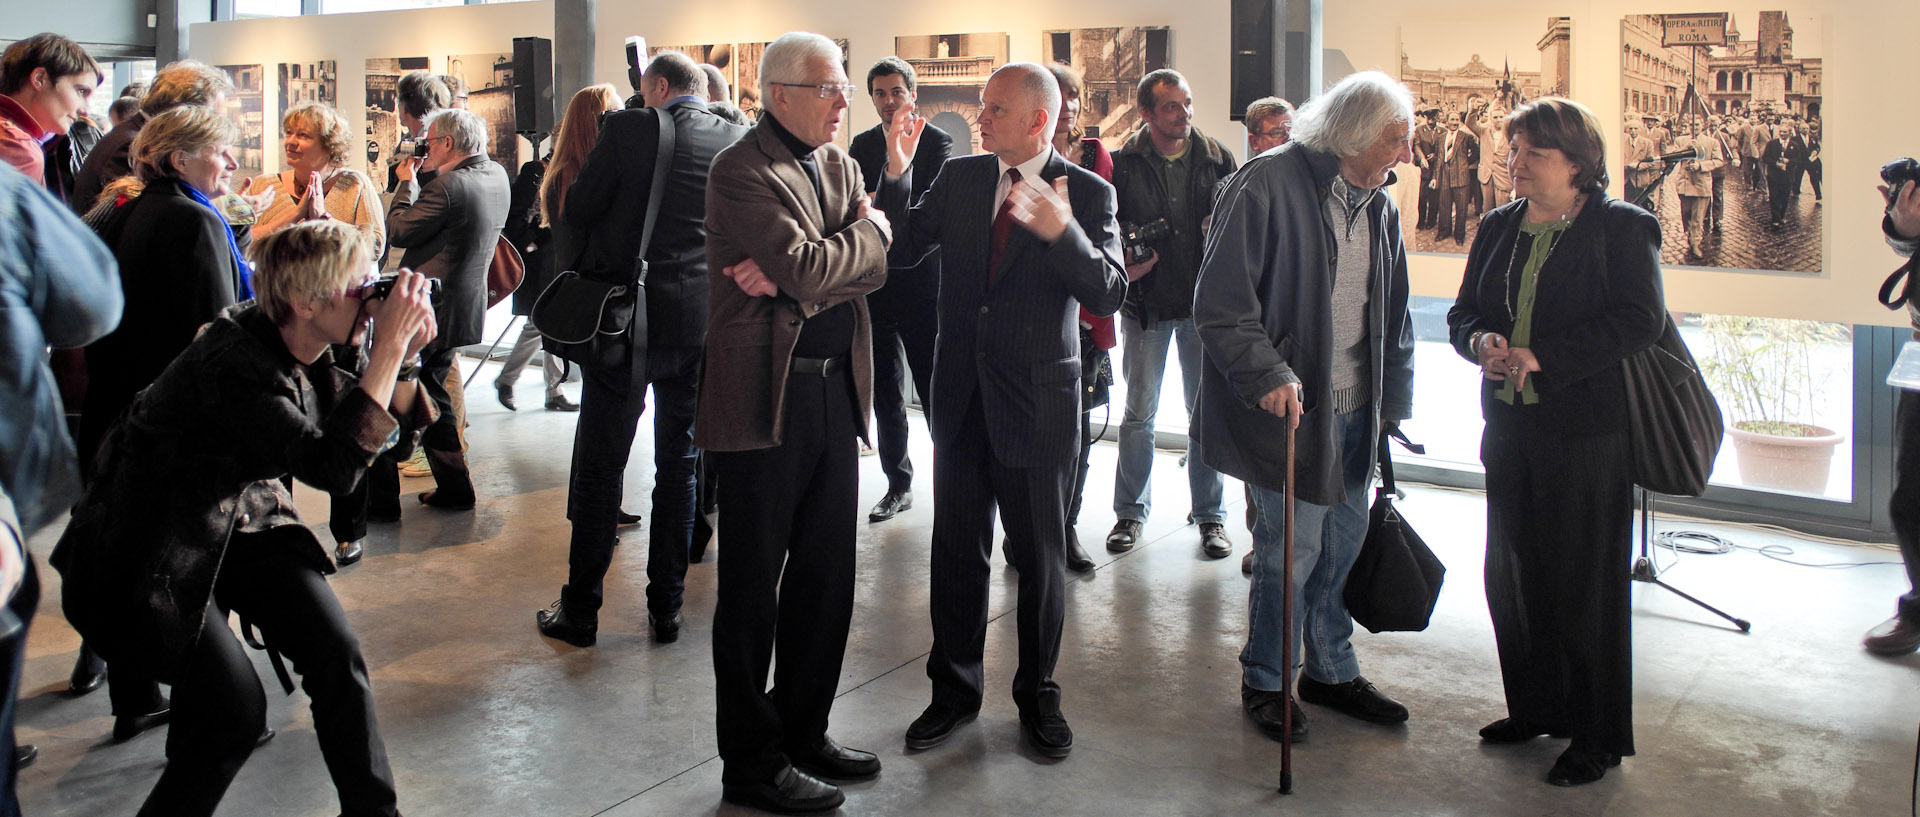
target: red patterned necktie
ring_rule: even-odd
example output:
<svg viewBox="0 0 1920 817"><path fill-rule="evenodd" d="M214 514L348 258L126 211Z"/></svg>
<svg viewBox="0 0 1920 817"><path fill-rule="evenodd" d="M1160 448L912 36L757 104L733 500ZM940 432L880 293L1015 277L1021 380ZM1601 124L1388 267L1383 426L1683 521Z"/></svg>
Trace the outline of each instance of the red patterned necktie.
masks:
<svg viewBox="0 0 1920 817"><path fill-rule="evenodd" d="M1005 248L1015 223L1013 212L1013 200L1015 187L1021 183L1022 176L1018 168L1009 168L1007 174L1009 181L1008 193L999 208L992 229L989 274L990 283L994 280Z"/></svg>

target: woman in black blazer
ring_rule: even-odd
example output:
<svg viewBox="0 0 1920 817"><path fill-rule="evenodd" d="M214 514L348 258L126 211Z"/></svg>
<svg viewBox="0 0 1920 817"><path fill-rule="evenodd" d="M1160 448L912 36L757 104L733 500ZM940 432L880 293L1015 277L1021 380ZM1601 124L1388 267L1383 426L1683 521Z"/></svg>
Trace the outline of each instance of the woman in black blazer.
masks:
<svg viewBox="0 0 1920 817"><path fill-rule="evenodd" d="M1653 215L1606 195L1607 164L1598 121L1586 107L1565 99L1545 99L1522 107L1505 121L1516 200L1486 214L1470 251L1463 284L1448 317L1452 344L1481 367L1488 524L1485 582L1510 715L1480 730L1488 743L1522 742L1542 735L1571 738L1571 745L1552 767L1547 781L1564 787L1596 781L1633 750L1631 717L1631 655L1628 574L1632 496L1622 360L1655 342L1664 326L1659 260L1661 233Z"/></svg>

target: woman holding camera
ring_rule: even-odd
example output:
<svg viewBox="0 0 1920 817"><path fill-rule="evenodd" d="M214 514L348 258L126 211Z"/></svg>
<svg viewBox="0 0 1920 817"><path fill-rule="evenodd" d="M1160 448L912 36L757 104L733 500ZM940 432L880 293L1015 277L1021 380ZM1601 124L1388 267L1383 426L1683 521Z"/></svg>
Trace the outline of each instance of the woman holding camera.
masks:
<svg viewBox="0 0 1920 817"><path fill-rule="evenodd" d="M1646 211L1606 196L1607 164L1598 120L1580 103L1550 97L1521 107L1501 124L1510 140L1509 164L1516 200L1485 214L1471 249L1459 297L1447 316L1452 344L1481 368L1488 525L1484 580L1506 692L1508 715L1479 731L1487 743L1517 743L1545 735L1572 739L1546 777L1554 785L1571 786L1597 781L1624 756L1633 754L1629 563L1632 497L1623 360L1657 341L1665 321L1659 266L1661 235L1658 221Z"/></svg>
<svg viewBox="0 0 1920 817"><path fill-rule="evenodd" d="M285 474L334 493L349 490L383 451L410 448L435 414L432 402L418 397L418 353L436 334L425 278L403 270L384 298L374 288L374 258L357 230L337 221L298 223L257 242L257 302L221 313L138 399L107 437L94 480L50 560L63 576L64 609L70 621L114 667L135 667L173 684L174 716L167 747L168 764L139 815L211 815L263 731L266 703L261 685L227 618L237 611L244 630L258 629L290 693L280 656L290 659L311 701L314 727L344 815L396 815L393 780L375 718L366 667L344 613L323 577L334 570L324 547L298 517ZM379 326L360 379L334 366L328 346L360 342L373 323Z"/></svg>

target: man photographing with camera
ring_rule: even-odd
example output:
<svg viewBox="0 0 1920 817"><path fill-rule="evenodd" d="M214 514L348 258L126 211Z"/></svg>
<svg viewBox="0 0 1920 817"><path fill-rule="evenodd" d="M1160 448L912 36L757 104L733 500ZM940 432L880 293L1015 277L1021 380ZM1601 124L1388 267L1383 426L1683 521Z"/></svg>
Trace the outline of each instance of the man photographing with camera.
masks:
<svg viewBox="0 0 1920 817"><path fill-rule="evenodd" d="M1899 599L1896 615L1867 632L1863 646L1876 655L1902 655L1920 649L1920 392L1904 389L1900 393L1894 432L1895 456L1895 485L1888 509L1912 589ZM1920 246L1920 183L1920 164L1909 158L1889 163L1882 171L1884 183L1878 188L1888 203L1882 227L1890 246L1900 255L1912 260ZM1911 260L1894 277L1907 276L1904 298L1916 341L1920 341L1920 304L1914 301L1912 273L1915 265ZM1883 302L1889 293L1882 291Z"/></svg>

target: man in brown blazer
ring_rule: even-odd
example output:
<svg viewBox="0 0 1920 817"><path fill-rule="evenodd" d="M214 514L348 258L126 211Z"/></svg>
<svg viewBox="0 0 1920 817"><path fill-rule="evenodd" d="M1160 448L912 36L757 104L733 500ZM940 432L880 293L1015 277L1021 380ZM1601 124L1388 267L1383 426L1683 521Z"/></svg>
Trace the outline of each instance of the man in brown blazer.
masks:
<svg viewBox="0 0 1920 817"><path fill-rule="evenodd" d="M864 296L884 283L891 229L884 215L869 208L857 164L834 143L851 90L839 47L821 35L786 33L765 49L760 68L763 113L756 128L713 159L707 192L707 254L711 288L707 354L695 425L697 446L709 453L718 480L721 550L713 631L718 740L725 800L785 814L830 810L845 800L838 787L817 778L861 781L879 774L875 755L838 746L827 734L827 720L839 677L852 610L858 469L857 437L866 437L872 387L870 319ZM777 648L772 693L768 692L769 665Z"/></svg>

